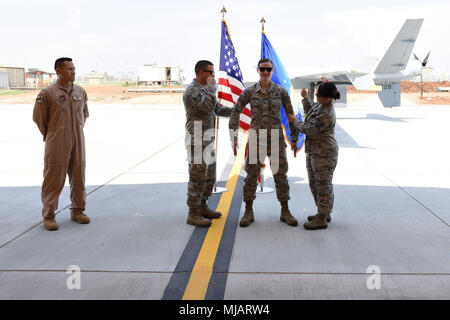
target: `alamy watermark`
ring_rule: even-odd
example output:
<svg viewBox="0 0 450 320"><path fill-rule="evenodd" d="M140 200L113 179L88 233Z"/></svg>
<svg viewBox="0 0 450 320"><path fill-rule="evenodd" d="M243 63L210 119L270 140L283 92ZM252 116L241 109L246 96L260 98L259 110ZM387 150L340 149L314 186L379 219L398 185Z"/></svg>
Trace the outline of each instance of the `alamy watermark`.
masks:
<svg viewBox="0 0 450 320"><path fill-rule="evenodd" d="M66 285L67 289L72 290L77 289L77 290L81 289L81 268L77 265L69 265L67 269L66 273L70 275L68 277L66 280Z"/></svg>
<svg viewBox="0 0 450 320"><path fill-rule="evenodd" d="M366 273L371 274L368 278L366 282L367 287L369 290L373 290L377 289L377 290L381 289L381 270L379 266L375 265L370 265L367 269Z"/></svg>
<svg viewBox="0 0 450 320"><path fill-rule="evenodd" d="M67 15L67 22L66 20L67 26L71 29L76 30L80 29L80 8L77 6L74 5L67 7L66 11Z"/></svg>
<svg viewBox="0 0 450 320"><path fill-rule="evenodd" d="M279 169L280 143L284 145L284 141L280 139L280 133L281 129L260 129L256 130L252 128L249 131L247 155L249 164L254 164L263 163L268 154L267 152L270 148L270 158L272 173L276 174ZM186 137L185 144L188 155L187 156L188 161L192 164L203 164L210 165L216 162L215 143L214 139L215 135L215 128L210 128L204 131L202 121L194 121L193 134L186 132ZM231 141L237 139L239 130L230 130Z"/></svg>

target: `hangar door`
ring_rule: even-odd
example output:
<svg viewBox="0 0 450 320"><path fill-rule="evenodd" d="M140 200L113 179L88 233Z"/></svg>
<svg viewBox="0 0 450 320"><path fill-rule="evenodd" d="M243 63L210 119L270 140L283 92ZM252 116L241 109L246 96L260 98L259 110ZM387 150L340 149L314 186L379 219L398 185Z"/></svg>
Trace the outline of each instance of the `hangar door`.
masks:
<svg viewBox="0 0 450 320"><path fill-rule="evenodd" d="M8 73L6 72L0 72L0 89L9 89L9 82Z"/></svg>

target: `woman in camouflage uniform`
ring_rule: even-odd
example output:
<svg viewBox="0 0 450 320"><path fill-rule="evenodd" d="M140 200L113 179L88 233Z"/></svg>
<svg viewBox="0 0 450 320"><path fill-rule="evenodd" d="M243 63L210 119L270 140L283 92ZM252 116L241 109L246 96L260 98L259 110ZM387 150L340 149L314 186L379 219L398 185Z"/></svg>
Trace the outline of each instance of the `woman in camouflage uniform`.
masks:
<svg viewBox="0 0 450 320"><path fill-rule="evenodd" d="M280 116L280 108L284 108L286 114L293 114L292 104L287 89L270 80L273 74L273 62L267 58L263 58L258 63L258 71L260 79L256 84L245 89L240 96L231 114L229 125L234 155L237 155L237 138L235 134L239 127L239 117L245 106L249 103L251 107L250 135L245 164L245 170L247 174L243 190L243 196L246 206L244 215L240 221L240 227L247 227L254 221L253 202L256 197L256 193L258 177L266 155L269 157L275 184L277 197L281 205L280 220L291 226L297 226L298 222L291 214L288 207L288 201L290 197L290 190L287 176L288 166L284 136ZM291 135L292 146L297 144L298 135ZM254 155L261 155L262 150L263 157L258 156L252 159L251 151L254 146ZM290 125L291 133L295 131L294 126ZM251 140L253 131L255 139ZM265 139L261 138L261 132Z"/></svg>
<svg viewBox="0 0 450 320"><path fill-rule="evenodd" d="M312 193L318 210L318 214L308 217L309 222L304 224L304 228L311 230L327 228L327 224L331 219L330 215L333 208L334 197L332 180L338 157L338 144L335 138L335 132L336 116L333 104L333 99L339 99L340 95L335 85L327 82L319 85L316 95L318 102L312 105L308 98L307 92L304 88L301 93L303 100L303 104L305 116L303 123L293 115L287 115L289 122L294 124L296 130L300 131L306 135L305 149L309 184Z"/></svg>

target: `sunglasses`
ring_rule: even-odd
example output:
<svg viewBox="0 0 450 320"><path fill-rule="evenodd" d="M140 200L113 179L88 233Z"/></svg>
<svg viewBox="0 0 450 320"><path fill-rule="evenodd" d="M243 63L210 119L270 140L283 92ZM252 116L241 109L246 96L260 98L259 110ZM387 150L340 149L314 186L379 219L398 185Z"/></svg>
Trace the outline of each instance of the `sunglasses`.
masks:
<svg viewBox="0 0 450 320"><path fill-rule="evenodd" d="M266 72L270 72L274 69L271 67L259 67L259 69L261 72L268 71Z"/></svg>
<svg viewBox="0 0 450 320"><path fill-rule="evenodd" d="M215 72L210 70L203 70L201 71L210 73L210 75L215 76Z"/></svg>

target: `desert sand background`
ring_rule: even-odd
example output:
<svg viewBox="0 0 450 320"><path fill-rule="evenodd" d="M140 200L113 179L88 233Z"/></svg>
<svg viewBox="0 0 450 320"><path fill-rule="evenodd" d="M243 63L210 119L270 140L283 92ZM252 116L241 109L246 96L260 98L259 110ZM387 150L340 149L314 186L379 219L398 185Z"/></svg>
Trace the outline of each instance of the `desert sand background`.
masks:
<svg viewBox="0 0 450 320"><path fill-rule="evenodd" d="M128 92L128 89L141 88L141 87L114 85L83 85L88 94L89 104L141 104L146 105L150 104L165 105L182 105L182 93L159 93L139 92L141 93ZM425 82L423 98L420 98L421 84L410 81L404 81L401 83L402 97L418 105L450 105L450 92L436 92L436 87L450 87L450 82ZM0 90L0 104L30 104L34 102L39 90ZM359 91L350 86L347 89L347 100L349 105L368 98L378 93L375 91ZM300 90L295 90L295 96L299 96Z"/></svg>

